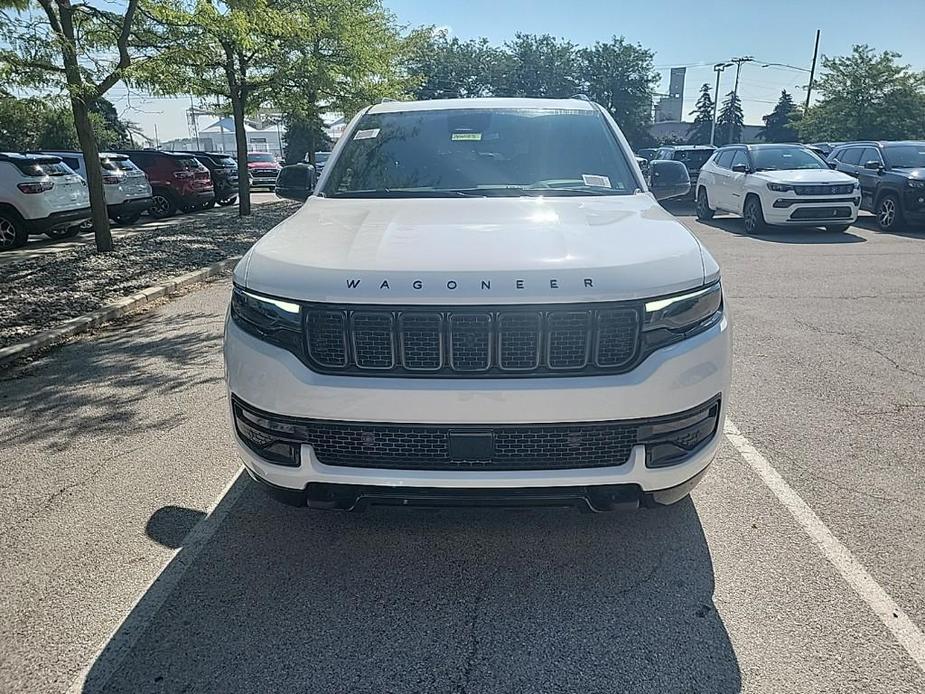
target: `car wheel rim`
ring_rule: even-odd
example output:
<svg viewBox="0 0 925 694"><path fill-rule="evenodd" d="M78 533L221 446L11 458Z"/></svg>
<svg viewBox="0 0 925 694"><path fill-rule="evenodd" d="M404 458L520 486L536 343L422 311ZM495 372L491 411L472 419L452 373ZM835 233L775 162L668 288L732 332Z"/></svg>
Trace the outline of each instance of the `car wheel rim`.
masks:
<svg viewBox="0 0 925 694"><path fill-rule="evenodd" d="M888 198L881 202L879 218L880 224L885 227L891 226L895 217L895 205L892 199Z"/></svg>
<svg viewBox="0 0 925 694"><path fill-rule="evenodd" d="M166 198L162 196L154 196L152 207L152 212L157 215L163 215L167 213L169 207L168 202Z"/></svg>
<svg viewBox="0 0 925 694"><path fill-rule="evenodd" d="M749 208L745 218L745 227L748 232L752 232L757 226L757 218L756 211L753 204Z"/></svg>
<svg viewBox="0 0 925 694"><path fill-rule="evenodd" d="M12 223L4 219L0 219L0 246L5 248L13 245L16 236L14 227L13 227Z"/></svg>
<svg viewBox="0 0 925 694"><path fill-rule="evenodd" d="M706 202L705 195L702 191L698 197L698 211L702 216L706 214L706 206L707 208Z"/></svg>

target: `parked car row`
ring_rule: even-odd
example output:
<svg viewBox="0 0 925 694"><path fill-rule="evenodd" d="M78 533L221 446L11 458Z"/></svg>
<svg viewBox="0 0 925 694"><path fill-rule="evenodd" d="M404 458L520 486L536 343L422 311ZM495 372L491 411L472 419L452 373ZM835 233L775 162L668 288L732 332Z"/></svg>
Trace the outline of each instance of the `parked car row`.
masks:
<svg viewBox="0 0 925 694"><path fill-rule="evenodd" d="M879 228L888 231L900 229L910 224L925 224L925 141L879 142L731 145L717 149L707 146L678 145L640 151L639 155L647 160L681 160L687 165L692 183L691 197L697 201L697 216L703 220L710 219L718 211L742 215L746 233L757 233L771 226L822 226L831 231L843 231L856 221L859 209L874 212Z"/></svg>

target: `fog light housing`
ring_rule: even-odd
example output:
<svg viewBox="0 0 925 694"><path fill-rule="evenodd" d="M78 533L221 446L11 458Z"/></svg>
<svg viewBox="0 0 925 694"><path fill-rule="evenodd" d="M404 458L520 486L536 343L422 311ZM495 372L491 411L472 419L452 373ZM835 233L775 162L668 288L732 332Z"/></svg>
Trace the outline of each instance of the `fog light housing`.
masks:
<svg viewBox="0 0 925 694"><path fill-rule="evenodd" d="M790 201L783 199L778 199L774 201L773 206L775 208L786 208L790 206Z"/></svg>
<svg viewBox="0 0 925 694"><path fill-rule="evenodd" d="M300 457L301 447L301 442L294 438L291 426L281 422L275 422L266 418L258 416L235 405L234 410L234 416L236 432L241 440L254 454L270 463L291 467L299 467L301 463Z"/></svg>
<svg viewBox="0 0 925 694"><path fill-rule="evenodd" d="M720 406L718 399L702 409L681 417L640 427L638 442L646 446L646 468L664 468L683 463L713 439L718 430Z"/></svg>

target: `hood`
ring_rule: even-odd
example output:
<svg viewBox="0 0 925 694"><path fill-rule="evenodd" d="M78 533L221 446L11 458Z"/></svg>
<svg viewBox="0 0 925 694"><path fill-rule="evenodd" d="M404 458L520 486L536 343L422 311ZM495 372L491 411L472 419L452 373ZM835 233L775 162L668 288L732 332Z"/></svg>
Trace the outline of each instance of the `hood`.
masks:
<svg viewBox="0 0 925 694"><path fill-rule="evenodd" d="M704 253L694 236L647 193L626 196L563 198L341 199L311 197L297 213L280 224L253 247L235 270L235 282L250 289L284 298L323 302L444 304L487 303L545 303L637 299L692 288L704 284ZM719 274L712 257L708 263L711 279Z"/></svg>
<svg viewBox="0 0 925 694"><path fill-rule="evenodd" d="M853 183L857 180L842 172L829 169L795 169L791 170L761 171L753 175L768 182L802 184L836 184Z"/></svg>
<svg viewBox="0 0 925 694"><path fill-rule="evenodd" d="M911 169L895 168L890 171L898 173L912 180L925 180L925 168L915 168Z"/></svg>
<svg viewBox="0 0 925 694"><path fill-rule="evenodd" d="M249 169L259 168L260 169L273 168L277 169L282 168L280 164L276 162L248 162L247 165Z"/></svg>

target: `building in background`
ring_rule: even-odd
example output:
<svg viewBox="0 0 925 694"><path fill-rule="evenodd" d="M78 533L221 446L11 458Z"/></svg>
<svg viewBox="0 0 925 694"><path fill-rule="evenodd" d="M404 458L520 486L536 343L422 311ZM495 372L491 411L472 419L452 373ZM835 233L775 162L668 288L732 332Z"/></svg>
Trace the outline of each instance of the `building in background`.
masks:
<svg viewBox="0 0 925 694"><path fill-rule="evenodd" d="M684 89L686 74L686 67L671 68L670 75L668 95L661 97L655 107L654 121L657 123L666 121L671 122L680 122L683 118Z"/></svg>

